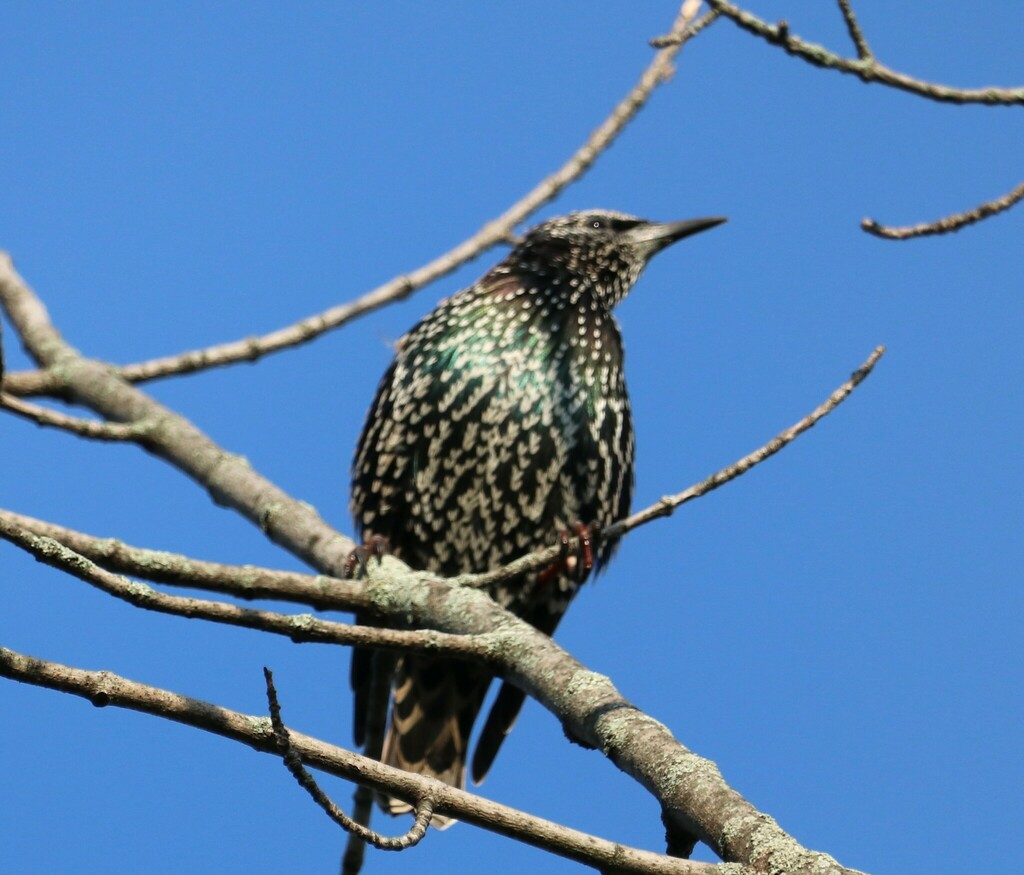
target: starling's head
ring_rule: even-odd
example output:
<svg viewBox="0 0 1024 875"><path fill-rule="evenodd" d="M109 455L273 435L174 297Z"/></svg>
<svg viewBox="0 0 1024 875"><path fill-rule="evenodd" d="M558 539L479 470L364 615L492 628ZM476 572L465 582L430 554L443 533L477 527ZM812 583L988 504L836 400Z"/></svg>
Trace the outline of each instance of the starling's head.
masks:
<svg viewBox="0 0 1024 875"><path fill-rule="evenodd" d="M719 217L664 223L652 222L617 212L596 210L576 213L551 219L531 229L510 255L508 261L520 268L542 276L558 273L567 274L572 285L595 292L612 308L625 297L650 259L658 252L682 238L713 227L727 220Z"/></svg>

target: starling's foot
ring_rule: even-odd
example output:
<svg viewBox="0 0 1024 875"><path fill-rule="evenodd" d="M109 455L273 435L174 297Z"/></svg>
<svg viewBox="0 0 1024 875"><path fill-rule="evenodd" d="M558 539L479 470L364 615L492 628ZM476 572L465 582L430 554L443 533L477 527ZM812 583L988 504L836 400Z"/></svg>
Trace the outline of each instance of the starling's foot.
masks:
<svg viewBox="0 0 1024 875"><path fill-rule="evenodd" d="M344 567L344 578L356 578L365 576L369 560L376 556L379 564L384 556L392 552L389 540L385 537L373 534L365 543L352 550L346 560Z"/></svg>
<svg viewBox="0 0 1024 875"><path fill-rule="evenodd" d="M560 576L564 574L577 584L584 582L594 565L593 554L594 530L595 526L589 526L577 521L570 530L561 530L559 534L561 554L558 559L538 573L537 583L541 586L547 586Z"/></svg>
<svg viewBox="0 0 1024 875"><path fill-rule="evenodd" d="M566 572L578 583L584 582L594 566L593 549L593 527L578 521L573 525L572 531L563 530L560 534L562 553L561 561ZM572 542L575 533L575 543Z"/></svg>

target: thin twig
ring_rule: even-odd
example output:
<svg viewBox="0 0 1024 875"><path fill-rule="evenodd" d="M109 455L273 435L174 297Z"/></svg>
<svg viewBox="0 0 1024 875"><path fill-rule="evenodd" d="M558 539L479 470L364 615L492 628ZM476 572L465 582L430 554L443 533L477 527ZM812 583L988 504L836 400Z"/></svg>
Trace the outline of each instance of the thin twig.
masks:
<svg viewBox="0 0 1024 875"><path fill-rule="evenodd" d="M75 417L24 401L6 392L0 392L0 407L42 426L55 427L86 438L108 441L123 441L135 439L139 432L135 426L129 424L102 422Z"/></svg>
<svg viewBox="0 0 1024 875"><path fill-rule="evenodd" d="M833 392L826 401L797 423L780 433L766 444L729 466L717 472L701 482L675 495L666 496L647 508L605 529L602 534L606 537L619 537L636 528L655 519L671 515L680 506L718 488L743 474L777 453L839 406L872 371L877 362L885 354L885 346L878 346L857 370L853 372L850 378Z"/></svg>
<svg viewBox="0 0 1024 875"><path fill-rule="evenodd" d="M659 49L674 45L681 45L698 34L712 23L719 17L720 13L713 9L708 11L684 30L678 33L671 33L655 37L649 40L649 45L653 48Z"/></svg>
<svg viewBox="0 0 1024 875"><path fill-rule="evenodd" d="M812 65L854 75L867 83L879 83L937 101L961 104L978 103L990 105L1024 105L1024 87L964 89L924 81L893 70L869 55L855 59L842 57L819 45L805 41L791 33L785 21L772 25L725 0L707 0L708 4L740 27Z"/></svg>
<svg viewBox="0 0 1024 875"><path fill-rule="evenodd" d="M507 240L516 226L581 176L610 145L647 102L654 90L671 77L674 59L689 36L685 36L658 51L636 84L563 166L541 181L528 193L499 216L488 222L474 235L427 264L407 274L399 276L354 300L337 306L265 335L243 339L122 367L115 371L128 382L138 382L243 362L254 361L270 353L303 344L358 317L392 302L403 299L419 288L449 273L494 245ZM62 391L60 375L43 371L18 371L5 377L5 391L17 395L58 394ZM683 34L700 8L700 0L686 0L670 34Z"/></svg>
<svg viewBox="0 0 1024 875"><path fill-rule="evenodd" d="M837 0L850 36L857 50L859 59L867 61L873 59L873 55L850 4L850 0Z"/></svg>
<svg viewBox="0 0 1024 875"><path fill-rule="evenodd" d="M677 494L664 497L650 506L604 528L599 534L599 538L617 538L638 527L659 518L671 515L679 506L719 487L741 475L778 452L842 403L870 373L885 351L885 346L879 346L853 374L850 379L837 388L824 403L794 425L780 433L766 444L731 465L718 471L702 481ZM553 545L516 560L503 567L490 572L452 578L450 582L483 589L549 565L559 557L563 549L560 545Z"/></svg>
<svg viewBox="0 0 1024 875"><path fill-rule="evenodd" d="M882 225L873 219L865 218L861 223L862 229L871 234L887 239L902 240L911 238L956 232L964 227L1004 211L1024 200L1024 182L1008 193L965 212L950 215L932 222L900 227Z"/></svg>
<svg viewBox="0 0 1024 875"><path fill-rule="evenodd" d="M319 786L309 771L304 767L301 757L292 746L289 732L281 717L281 711L272 673L269 668L263 667L269 709L277 747L285 765L299 784L332 820L348 832L358 836L378 849L400 851L415 846L425 836L433 811L433 802L430 794L424 794L415 804L414 822L406 833L397 837L386 837L356 822L341 810Z"/></svg>

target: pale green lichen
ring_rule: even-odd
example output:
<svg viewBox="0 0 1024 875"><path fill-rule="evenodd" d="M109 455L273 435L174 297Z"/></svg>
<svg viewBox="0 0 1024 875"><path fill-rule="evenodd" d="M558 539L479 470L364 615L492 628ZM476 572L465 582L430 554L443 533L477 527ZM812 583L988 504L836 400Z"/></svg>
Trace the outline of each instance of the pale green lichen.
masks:
<svg viewBox="0 0 1024 875"><path fill-rule="evenodd" d="M297 614L292 616L290 622L293 627L298 631L308 631L316 622L316 618L310 613Z"/></svg>
<svg viewBox="0 0 1024 875"><path fill-rule="evenodd" d="M806 849L790 836L767 814L749 812L729 819L723 826L722 835L727 844L736 841L748 842L751 848L750 859L757 864L767 865L766 872L776 875L796 871L826 873L848 872L830 855Z"/></svg>
<svg viewBox="0 0 1024 875"><path fill-rule="evenodd" d="M391 556L384 556L381 560L371 559L366 569L367 585L367 594L371 602L382 615L391 617L402 616L408 617L416 613L427 600L429 593L428 587L423 586L420 577L410 572L407 566Z"/></svg>
<svg viewBox="0 0 1024 875"><path fill-rule="evenodd" d="M759 828L758 825L769 816L751 812L747 812L729 818L722 824L721 835L727 845Z"/></svg>
<svg viewBox="0 0 1024 875"><path fill-rule="evenodd" d="M273 735L273 727L271 719L268 717L247 716L245 720L249 727L251 733L257 736L268 736Z"/></svg>
<svg viewBox="0 0 1024 875"><path fill-rule="evenodd" d="M445 599L442 619L445 626L449 628L457 626L462 618L473 613L483 605L488 598L485 594L469 588L453 587Z"/></svg>
<svg viewBox="0 0 1024 875"><path fill-rule="evenodd" d="M717 771L715 764L692 754L682 754L676 753L661 767L658 782L659 786L666 797L674 797L677 793L681 784L687 784L692 785L695 779L703 778L708 766Z"/></svg>
<svg viewBox="0 0 1024 875"><path fill-rule="evenodd" d="M126 586L127 594L133 598L140 601L150 599L155 595L155 591L148 585L135 581L129 580Z"/></svg>

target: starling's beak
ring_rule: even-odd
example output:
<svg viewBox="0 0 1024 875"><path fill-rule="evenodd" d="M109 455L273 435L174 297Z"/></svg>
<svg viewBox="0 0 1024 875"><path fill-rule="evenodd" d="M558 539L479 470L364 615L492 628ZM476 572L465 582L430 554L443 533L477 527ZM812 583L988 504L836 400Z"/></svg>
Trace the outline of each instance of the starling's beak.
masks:
<svg viewBox="0 0 1024 875"><path fill-rule="evenodd" d="M727 221L725 217L709 217L668 223L643 223L623 233L631 242L649 247L649 257L660 251L673 243L686 237L712 228Z"/></svg>

